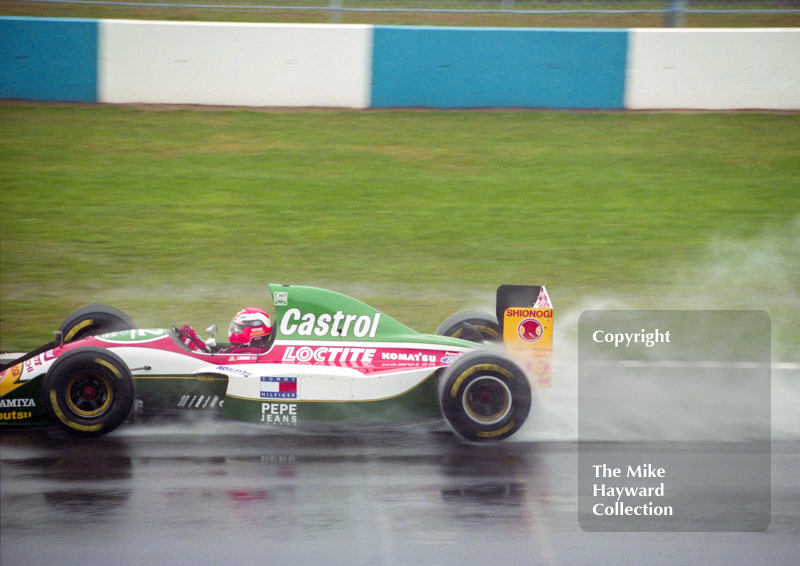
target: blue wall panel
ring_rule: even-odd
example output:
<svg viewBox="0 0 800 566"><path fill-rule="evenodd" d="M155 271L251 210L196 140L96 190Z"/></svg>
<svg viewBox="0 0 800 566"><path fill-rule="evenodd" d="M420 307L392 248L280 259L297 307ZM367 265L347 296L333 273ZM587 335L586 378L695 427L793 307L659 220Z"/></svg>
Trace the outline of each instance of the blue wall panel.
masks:
<svg viewBox="0 0 800 566"><path fill-rule="evenodd" d="M0 98L48 101L97 102L97 58L98 24L96 20L20 18L0 18Z"/></svg>
<svg viewBox="0 0 800 566"><path fill-rule="evenodd" d="M447 108L504 107L619 109L623 107L628 32L624 30L572 30L460 28L376 26L374 31L372 107L432 107Z"/></svg>

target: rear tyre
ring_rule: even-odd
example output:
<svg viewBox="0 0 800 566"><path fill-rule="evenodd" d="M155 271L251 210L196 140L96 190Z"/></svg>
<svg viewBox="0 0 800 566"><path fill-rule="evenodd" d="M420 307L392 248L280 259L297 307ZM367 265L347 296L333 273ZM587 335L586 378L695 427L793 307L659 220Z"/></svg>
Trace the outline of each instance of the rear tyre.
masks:
<svg viewBox="0 0 800 566"><path fill-rule="evenodd" d="M132 319L119 309L102 305L93 305L76 310L67 317L59 328L65 344L82 338L118 331L135 329L136 327Z"/></svg>
<svg viewBox="0 0 800 566"><path fill-rule="evenodd" d="M490 314L480 311L465 311L454 315L448 318L439 328L436 332L437 335L446 336L465 339L469 339L470 332L464 325L470 325L478 331L485 342L498 343L502 343L502 332L496 317Z"/></svg>
<svg viewBox="0 0 800 566"><path fill-rule="evenodd" d="M532 399L531 387L527 377L519 366L503 356L477 351L460 356L442 375L440 383L440 401L443 415L455 432L467 440L479 442L502 440L512 435L522 427L530 412Z"/></svg>
<svg viewBox="0 0 800 566"><path fill-rule="evenodd" d="M86 347L67 352L56 361L46 375L43 386L43 399L48 412L57 425L72 435L86 437L100 436L117 428L129 415L134 404L135 388L131 373L124 362L116 355L102 348Z"/></svg>

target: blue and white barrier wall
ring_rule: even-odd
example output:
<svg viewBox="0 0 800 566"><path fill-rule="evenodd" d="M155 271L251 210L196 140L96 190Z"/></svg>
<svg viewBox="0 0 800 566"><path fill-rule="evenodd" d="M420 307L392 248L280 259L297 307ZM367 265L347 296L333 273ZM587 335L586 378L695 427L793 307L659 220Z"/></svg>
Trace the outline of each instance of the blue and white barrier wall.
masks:
<svg viewBox="0 0 800 566"><path fill-rule="evenodd" d="M371 44L373 32L371 26L305 25L120 21L101 20L99 24L98 75L98 101L122 103L130 102L261 106L315 106L363 108L369 106Z"/></svg>
<svg viewBox="0 0 800 566"><path fill-rule="evenodd" d="M626 68L625 109L771 109L800 110L800 29L766 29L630 29Z"/></svg>
<svg viewBox="0 0 800 566"><path fill-rule="evenodd" d="M94 20L68 20L13 18L0 18L0 98L8 98L41 101L55 100L60 101L97 102L98 64L98 22Z"/></svg>
<svg viewBox="0 0 800 566"><path fill-rule="evenodd" d="M622 31L523 29L509 28L474 28L380 27L374 28L373 38L371 102L373 107L426 107L449 108L501 107L572 108L621 108L623 103L628 32Z"/></svg>
<svg viewBox="0 0 800 566"><path fill-rule="evenodd" d="M399 107L464 108L501 107L607 109L800 109L800 29L647 29L613 30L487 28L274 24L57 19L0 17L0 99L11 99L117 103L191 104L250 106L376 108Z"/></svg>

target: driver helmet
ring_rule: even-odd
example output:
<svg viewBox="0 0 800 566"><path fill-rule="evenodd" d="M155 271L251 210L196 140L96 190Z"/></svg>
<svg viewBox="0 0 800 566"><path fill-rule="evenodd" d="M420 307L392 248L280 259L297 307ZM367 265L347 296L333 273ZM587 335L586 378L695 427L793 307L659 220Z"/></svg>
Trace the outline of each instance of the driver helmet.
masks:
<svg viewBox="0 0 800 566"><path fill-rule="evenodd" d="M238 312L230 324L228 333L231 344L248 344L252 341L258 341L266 339L270 334L272 330L272 322L268 314L262 310L252 307L248 307Z"/></svg>

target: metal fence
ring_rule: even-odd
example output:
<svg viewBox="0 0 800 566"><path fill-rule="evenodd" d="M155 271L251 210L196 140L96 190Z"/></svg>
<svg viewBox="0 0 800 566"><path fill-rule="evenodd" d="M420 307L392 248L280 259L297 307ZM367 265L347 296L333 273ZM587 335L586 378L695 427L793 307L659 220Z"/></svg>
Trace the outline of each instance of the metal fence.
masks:
<svg viewBox="0 0 800 566"><path fill-rule="evenodd" d="M800 27L800 0L181 0L140 1L136 0L16 0L0 2L0 15L25 15L70 17L117 17L207 20L361 23L408 25L526 26L611 27L691 26L698 27Z"/></svg>

